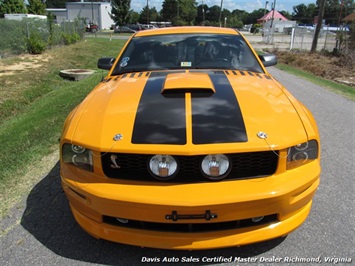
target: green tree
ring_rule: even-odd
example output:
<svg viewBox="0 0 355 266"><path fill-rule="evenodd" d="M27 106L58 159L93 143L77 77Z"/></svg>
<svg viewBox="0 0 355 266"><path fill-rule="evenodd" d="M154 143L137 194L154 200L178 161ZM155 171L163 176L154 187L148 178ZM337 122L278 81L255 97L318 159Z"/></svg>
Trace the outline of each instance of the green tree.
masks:
<svg viewBox="0 0 355 266"><path fill-rule="evenodd" d="M235 15L231 14L230 18L229 16L227 22L227 27L236 28L240 29L243 28L244 25L242 21L240 20L239 19L237 15Z"/></svg>
<svg viewBox="0 0 355 266"><path fill-rule="evenodd" d="M303 22L304 19L309 19L307 12L307 7L304 3L300 4L295 6L293 6L293 12L292 14L294 18L295 19Z"/></svg>
<svg viewBox="0 0 355 266"><path fill-rule="evenodd" d="M40 0L29 0L29 5L27 6L28 10L28 13L32 14L41 15L46 15L46 5Z"/></svg>
<svg viewBox="0 0 355 266"><path fill-rule="evenodd" d="M144 24L148 24L152 21L157 21L159 16L157 11L155 7L146 9L148 8L145 6L142 10L139 15L139 23Z"/></svg>
<svg viewBox="0 0 355 266"><path fill-rule="evenodd" d="M237 16L240 21L242 21L243 24L248 24L247 22L249 14L247 11L235 9L235 10L232 11L232 15L235 16Z"/></svg>
<svg viewBox="0 0 355 266"><path fill-rule="evenodd" d="M289 20L292 20L292 15L287 11L281 10L283 11L278 12L281 14L286 18Z"/></svg>
<svg viewBox="0 0 355 266"><path fill-rule="evenodd" d="M307 5L303 4L299 4L299 5L293 7L293 11L292 15L294 20L296 20L301 23L309 24L313 24L314 18L314 17L318 15L317 13L319 9L315 4L311 4Z"/></svg>
<svg viewBox="0 0 355 266"><path fill-rule="evenodd" d="M197 15L195 19L195 23L198 25L204 25L206 20L205 15L206 11L208 10L208 6L205 4L201 5L200 4L197 8Z"/></svg>
<svg viewBox="0 0 355 266"><path fill-rule="evenodd" d="M219 25L219 19L220 9L221 11L220 6L216 5L214 5L207 10L206 15L206 20L209 21L210 25L220 26Z"/></svg>
<svg viewBox="0 0 355 266"><path fill-rule="evenodd" d="M18 14L27 13L27 10L23 0L1 0L0 3L0 18L4 18L4 14Z"/></svg>
<svg viewBox="0 0 355 266"><path fill-rule="evenodd" d="M131 24L135 24L139 21L140 15L138 12L131 10L130 9L128 23Z"/></svg>
<svg viewBox="0 0 355 266"><path fill-rule="evenodd" d="M129 0L113 0L111 1L112 9L110 15L116 25L122 25L127 24L128 20L129 22L130 12L130 5L131 1Z"/></svg>
<svg viewBox="0 0 355 266"><path fill-rule="evenodd" d="M178 11L179 19L183 21L185 25L194 25L194 21L197 15L197 3L193 0L178 0Z"/></svg>
<svg viewBox="0 0 355 266"><path fill-rule="evenodd" d="M230 11L227 9L223 9L221 13L221 26L222 26L226 25L224 24L228 22L231 16L231 11Z"/></svg>
<svg viewBox="0 0 355 266"><path fill-rule="evenodd" d="M253 24L257 23L257 20L263 17L265 12L265 9L264 8L260 8L262 9L255 10L249 14L245 22L243 23L248 24Z"/></svg>
<svg viewBox="0 0 355 266"><path fill-rule="evenodd" d="M197 3L193 0L164 0L162 5L162 9L160 13L161 15L161 20L164 21L168 21L172 22L173 25L194 25L194 22L197 15Z"/></svg>
<svg viewBox="0 0 355 266"><path fill-rule="evenodd" d="M177 20L178 12L178 5L177 0L164 0L162 4L162 8L160 12L161 17L162 21L168 21L173 22Z"/></svg>
<svg viewBox="0 0 355 266"><path fill-rule="evenodd" d="M326 0L325 2L324 17L326 24L335 25L341 24L341 20L347 15L353 12L354 12L355 8L354 0Z"/></svg>

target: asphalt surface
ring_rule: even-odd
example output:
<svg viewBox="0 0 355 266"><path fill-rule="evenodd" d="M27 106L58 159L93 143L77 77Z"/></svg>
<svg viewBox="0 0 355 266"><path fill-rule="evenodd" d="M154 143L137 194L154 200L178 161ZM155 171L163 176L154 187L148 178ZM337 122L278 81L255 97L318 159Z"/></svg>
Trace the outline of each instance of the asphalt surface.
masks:
<svg viewBox="0 0 355 266"><path fill-rule="evenodd" d="M310 260L320 261L319 265L327 265L336 264L339 260L355 261L354 246L354 178L355 174L354 163L354 146L355 103L315 85L271 67L270 72L313 112L319 127L322 143L322 167L321 184L316 194L310 215L303 225L287 237L252 245L233 248L202 251L180 251L162 250L130 246L94 239L83 231L74 220L60 185L59 167L57 163L48 174L41 179L25 197L1 222L0 251L1 249L0 265L139 265L151 259L159 259L162 266L164 258L178 262L173 264L194 265L293 265L312 265L318 263L305 263ZM341 262L336 265L349 265L350 263ZM194 259L199 262L187 262Z"/></svg>

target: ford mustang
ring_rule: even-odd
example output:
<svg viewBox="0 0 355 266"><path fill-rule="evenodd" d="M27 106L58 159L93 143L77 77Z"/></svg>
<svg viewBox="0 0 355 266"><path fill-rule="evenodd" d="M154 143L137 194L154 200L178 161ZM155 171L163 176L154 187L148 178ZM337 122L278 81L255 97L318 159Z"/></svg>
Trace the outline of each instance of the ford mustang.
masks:
<svg viewBox="0 0 355 266"><path fill-rule="evenodd" d="M208 27L172 27L136 32L127 42L116 58L101 58L98 62L98 68L109 70L107 75L69 115L65 122L60 141L60 170L62 186L69 201L72 212L79 225L94 237L125 244L147 247L169 249L209 249L244 245L285 236L298 227L305 221L311 209L312 200L320 181L320 148L319 135L315 121L309 110L292 96L265 68L277 64L277 57L272 54L257 54L242 34L233 29Z"/></svg>

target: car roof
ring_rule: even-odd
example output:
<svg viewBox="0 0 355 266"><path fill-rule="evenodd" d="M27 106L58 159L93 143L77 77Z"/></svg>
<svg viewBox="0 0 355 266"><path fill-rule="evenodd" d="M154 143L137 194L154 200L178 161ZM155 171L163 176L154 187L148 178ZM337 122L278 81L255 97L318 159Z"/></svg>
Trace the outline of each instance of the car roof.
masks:
<svg viewBox="0 0 355 266"><path fill-rule="evenodd" d="M182 27L169 27L140 31L135 34L135 37L148 36L156 35L171 34L196 33L205 33L224 34L228 34L239 35L239 33L237 30L230 28L217 27L195 26L184 26Z"/></svg>

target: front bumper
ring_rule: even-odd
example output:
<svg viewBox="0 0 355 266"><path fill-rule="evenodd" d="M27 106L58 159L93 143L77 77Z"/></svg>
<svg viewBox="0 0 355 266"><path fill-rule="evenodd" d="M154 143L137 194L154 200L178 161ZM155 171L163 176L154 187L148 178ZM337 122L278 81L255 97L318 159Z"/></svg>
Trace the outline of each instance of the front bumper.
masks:
<svg viewBox="0 0 355 266"><path fill-rule="evenodd" d="M169 184L165 185L139 182L132 183L103 177L81 171L69 166L62 165L61 172L63 188L69 200L74 217L83 229L95 237L126 244L147 247L170 249L203 249L227 247L249 244L283 236L294 230L304 222L310 211L313 197L319 184L320 167L318 160L301 167L264 178L219 182L210 182L194 184ZM243 227L220 228L220 224L238 221L243 221L262 216L267 217L276 217L275 220L265 223L251 223ZM150 223L157 225L154 230L143 228L132 228L123 223L123 225L108 223L106 217L116 217L127 221L139 221L143 224ZM196 226L209 224L208 230L202 231L179 231L174 229L180 224L187 224L187 228ZM191 214L204 214L208 211L217 216L212 219L201 218ZM175 212L189 219L167 219L167 215ZM171 230L159 229L159 224L171 226Z"/></svg>

